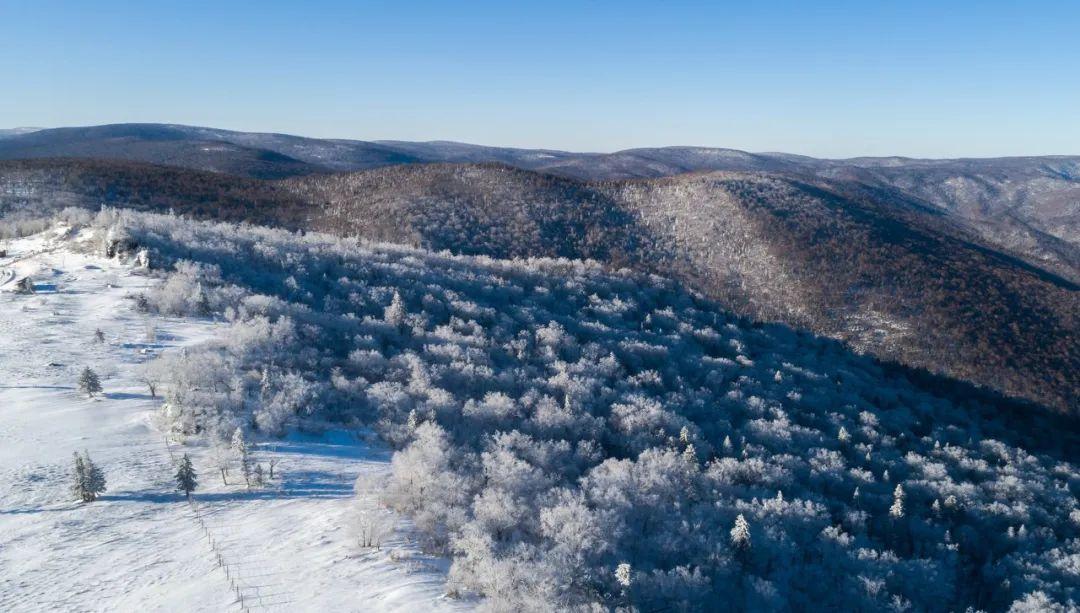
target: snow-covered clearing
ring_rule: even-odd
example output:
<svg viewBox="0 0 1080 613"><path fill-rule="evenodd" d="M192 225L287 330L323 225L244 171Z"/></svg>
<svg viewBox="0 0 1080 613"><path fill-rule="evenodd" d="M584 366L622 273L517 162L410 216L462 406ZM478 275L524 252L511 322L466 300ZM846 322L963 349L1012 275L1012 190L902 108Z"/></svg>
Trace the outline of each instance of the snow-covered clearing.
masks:
<svg viewBox="0 0 1080 613"><path fill-rule="evenodd" d="M141 364L157 352L174 350L213 337L220 325L207 320L150 318L135 311L125 296L153 282L116 262L72 252L60 235L47 234L11 242L0 266L0 492L0 611L300 610L403 611L455 609L469 605L444 597L445 564L422 555L409 543L404 525L379 551L357 547L346 529L355 478L364 471L387 471L388 453L351 432L338 431L316 436L296 433L277 443L259 442L253 455L259 463L278 458L273 482L266 488L247 490L236 475L224 486L197 440L184 447L172 443L172 453L190 452L201 478L195 497L198 514L174 489L170 452L151 418L159 403L139 380ZM69 492L72 452L86 450L105 472L109 488L102 498L90 505L75 502ZM74 387L79 372L88 365L100 375L105 394L91 401ZM14 293L17 281L27 275L34 279L36 294ZM104 332L105 343L94 342L97 328Z"/></svg>

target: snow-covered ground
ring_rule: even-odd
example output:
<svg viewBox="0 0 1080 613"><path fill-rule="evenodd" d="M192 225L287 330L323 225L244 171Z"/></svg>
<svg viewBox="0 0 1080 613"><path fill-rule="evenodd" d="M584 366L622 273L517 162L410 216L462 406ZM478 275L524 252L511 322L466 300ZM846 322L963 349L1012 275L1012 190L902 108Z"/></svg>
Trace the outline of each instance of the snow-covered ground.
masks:
<svg viewBox="0 0 1080 613"><path fill-rule="evenodd" d="M221 325L207 320L149 318L136 312L124 297L153 282L119 263L73 252L62 237L52 233L11 242L0 264L0 611L193 611L264 610L428 611L467 608L471 605L445 597L445 563L422 556L410 542L405 524L379 551L356 547L347 526L357 474L388 470L389 453L354 433L338 431L319 436L296 433L277 443L256 444L255 461L266 463L276 456L275 481L267 488L248 490L232 480L224 486L200 444L169 447L152 423L158 403L139 380L141 364L158 352L169 351L213 337ZM108 491L94 504L75 503L69 491L72 452L86 450L107 475ZM201 479L195 509L174 491L170 453L191 453ZM74 386L79 372L88 365L101 376L105 395L89 401ZM16 281L28 274L36 282L35 295L15 294ZM105 343L94 342L96 329L104 331Z"/></svg>

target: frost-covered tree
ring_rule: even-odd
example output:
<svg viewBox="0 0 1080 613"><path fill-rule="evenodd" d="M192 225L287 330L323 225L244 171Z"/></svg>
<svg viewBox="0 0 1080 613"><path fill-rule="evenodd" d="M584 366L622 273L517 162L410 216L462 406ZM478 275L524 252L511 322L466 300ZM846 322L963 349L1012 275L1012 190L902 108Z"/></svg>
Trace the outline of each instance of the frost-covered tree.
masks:
<svg viewBox="0 0 1080 613"><path fill-rule="evenodd" d="M748 523L743 514L739 514L736 518L733 526L730 531L730 539L732 546L739 550L748 549L751 543L750 536L750 528Z"/></svg>
<svg viewBox="0 0 1080 613"><path fill-rule="evenodd" d="M901 484L898 483L894 491L892 504L889 510L889 515L894 518L898 519L904 517L904 505L905 493Z"/></svg>
<svg viewBox="0 0 1080 613"><path fill-rule="evenodd" d="M159 375L155 366L158 362L150 362L143 365L139 372L139 377L147 388L148 393L152 399L156 399L158 387Z"/></svg>
<svg viewBox="0 0 1080 613"><path fill-rule="evenodd" d="M683 457L687 464L696 468L698 464L698 458L695 446L692 444L687 444L683 452Z"/></svg>
<svg viewBox="0 0 1080 613"><path fill-rule="evenodd" d="M231 323L220 338L174 356L161 379L170 428L195 437L253 427L273 437L292 424L369 426L395 448L390 479L373 491L375 518L389 513L382 503L411 518L426 546L451 558L451 581L504 609L605 610L632 605L640 610L1005 610L1023 594L1045 593L1047 606L1080 601L1066 570L1080 543L1080 516L1073 487L1075 434L1068 428L1035 428L1046 416L1010 411L1006 401L855 354L840 343L774 324L746 322L667 281L572 260L508 261L440 254L404 247L362 245L314 233L302 236L266 228L208 224L141 214L131 216L132 237L162 268L189 259L146 295L151 312L197 311L201 302ZM613 573L619 563L634 565L626 598ZM305 383L302 403L283 391L289 376ZM889 515L897 484L907 491L900 518ZM455 216L438 225L468 232ZM371 524L349 519L350 530Z"/></svg>
<svg viewBox="0 0 1080 613"><path fill-rule="evenodd" d="M73 457L74 461L72 489L72 492L75 497L85 502L93 500L92 496L90 496L87 490L87 481L85 461L78 452L74 452Z"/></svg>
<svg viewBox="0 0 1080 613"><path fill-rule="evenodd" d="M395 291L390 305L385 308L383 318L386 323L395 327L400 327L404 323L407 313L402 299L399 292Z"/></svg>
<svg viewBox="0 0 1080 613"><path fill-rule="evenodd" d="M103 331L99 328L94 331L94 341L99 344L103 344L105 341L105 335Z"/></svg>
<svg viewBox="0 0 1080 613"><path fill-rule="evenodd" d="M392 534L394 525L392 515L385 509L380 507L379 502L385 488L385 478L371 473L362 473L357 479L354 486L355 494L351 507L348 531L360 547L379 549L385 540Z"/></svg>
<svg viewBox="0 0 1080 613"><path fill-rule="evenodd" d="M106 480L103 472L92 460L87 452L81 454L74 452L74 463L72 491L75 497L85 502L92 502L102 493L106 490Z"/></svg>
<svg viewBox="0 0 1080 613"><path fill-rule="evenodd" d="M260 431L273 435L282 435L286 425L310 400L314 387L296 373L289 373L279 377L271 377L266 370L260 389L260 406L254 413L255 422Z"/></svg>
<svg viewBox="0 0 1080 613"><path fill-rule="evenodd" d="M175 478L177 490L184 492L186 496L190 497L191 493L197 488L197 475L189 456L185 453L178 463Z"/></svg>
<svg viewBox="0 0 1080 613"><path fill-rule="evenodd" d="M231 450L226 448L220 442L216 442L211 449L211 461L213 466L219 471L224 485L228 485L227 479L228 475L228 471L231 466L233 458Z"/></svg>
<svg viewBox="0 0 1080 613"><path fill-rule="evenodd" d="M250 449L245 437L242 428L236 427L232 435L230 443L230 447L232 451L238 459L246 458L250 453Z"/></svg>
<svg viewBox="0 0 1080 613"><path fill-rule="evenodd" d="M77 381L78 389L90 398L101 392L102 388L99 377L95 371L86 366L81 372Z"/></svg>
<svg viewBox="0 0 1080 613"><path fill-rule="evenodd" d="M623 562L618 565L615 571L614 576L618 584L624 588L630 587L632 580L632 575L631 564Z"/></svg>
<svg viewBox="0 0 1080 613"><path fill-rule="evenodd" d="M253 463L249 454L240 455L239 462L242 476L246 487L251 488L253 481Z"/></svg>

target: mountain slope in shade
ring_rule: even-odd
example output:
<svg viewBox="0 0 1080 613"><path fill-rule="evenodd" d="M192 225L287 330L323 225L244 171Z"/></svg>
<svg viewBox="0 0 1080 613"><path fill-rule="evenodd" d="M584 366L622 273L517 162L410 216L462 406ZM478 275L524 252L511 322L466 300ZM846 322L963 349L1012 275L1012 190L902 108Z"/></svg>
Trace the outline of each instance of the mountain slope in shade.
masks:
<svg viewBox="0 0 1080 613"><path fill-rule="evenodd" d="M283 183L321 212L311 223L317 229L441 249L498 256L581 256L675 277L743 314L805 326L881 356L942 372L1064 409L1075 410L1076 373L1080 371L1075 284L993 249L942 211L918 201L890 199L867 187L816 179L811 181L759 174L723 172L648 180L581 183L498 166L441 165L379 169L360 173L296 178Z"/></svg>

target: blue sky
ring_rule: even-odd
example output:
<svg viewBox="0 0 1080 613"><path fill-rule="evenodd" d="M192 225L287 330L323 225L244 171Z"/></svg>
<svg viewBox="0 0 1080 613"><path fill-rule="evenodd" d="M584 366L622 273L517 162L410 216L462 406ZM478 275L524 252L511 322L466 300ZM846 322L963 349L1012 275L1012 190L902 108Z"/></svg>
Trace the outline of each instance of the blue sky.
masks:
<svg viewBox="0 0 1080 613"><path fill-rule="evenodd" d="M702 145L836 157L857 155L974 156L1080 153L1080 1L946 1L726 2L495 2L233 1L152 2L0 0L0 127L82 125L122 122L168 122L341 138L427 140L444 139L502 145L602 151L673 144Z"/></svg>

